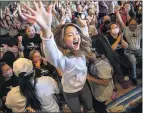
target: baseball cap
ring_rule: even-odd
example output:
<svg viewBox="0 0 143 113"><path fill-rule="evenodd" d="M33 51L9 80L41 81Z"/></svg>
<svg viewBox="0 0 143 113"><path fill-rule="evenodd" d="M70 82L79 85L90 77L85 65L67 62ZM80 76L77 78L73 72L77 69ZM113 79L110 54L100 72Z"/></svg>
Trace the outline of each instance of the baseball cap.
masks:
<svg viewBox="0 0 143 113"><path fill-rule="evenodd" d="M20 58L16 60L13 65L13 71L17 77L18 76L19 76L20 73L25 72L25 75L23 76L26 76L30 74L34 71L33 69L33 65L31 60L24 58Z"/></svg>

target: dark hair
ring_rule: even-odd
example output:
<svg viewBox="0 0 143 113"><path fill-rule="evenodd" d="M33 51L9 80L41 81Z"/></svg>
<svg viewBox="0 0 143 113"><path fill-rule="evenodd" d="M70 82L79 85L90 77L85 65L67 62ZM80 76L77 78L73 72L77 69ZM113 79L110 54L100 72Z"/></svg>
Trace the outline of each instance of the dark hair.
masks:
<svg viewBox="0 0 143 113"><path fill-rule="evenodd" d="M118 26L117 23L113 22L112 22L107 26L108 28L108 30L110 30L112 25L115 24Z"/></svg>
<svg viewBox="0 0 143 113"><path fill-rule="evenodd" d="M121 71L118 65L119 64L118 61L120 61L118 55L115 51L113 51L110 45L106 36L101 34L96 35L92 36L92 40L93 38L92 43L92 48L94 48L98 55L99 53L99 56L104 55L109 61L113 68L115 72L121 74Z"/></svg>
<svg viewBox="0 0 143 113"><path fill-rule="evenodd" d="M35 28L33 24L29 24L25 27L25 31L26 30L31 27L33 27L35 30Z"/></svg>
<svg viewBox="0 0 143 113"><path fill-rule="evenodd" d="M5 62L1 62L0 65L0 75L4 74L3 73L2 70L3 66L7 65L5 64L9 65Z"/></svg>
<svg viewBox="0 0 143 113"><path fill-rule="evenodd" d="M138 19L136 18L130 18L127 24L128 26L132 20L135 20L137 23L138 25Z"/></svg>
<svg viewBox="0 0 143 113"><path fill-rule="evenodd" d="M26 76L24 75L27 73L23 72L19 74L19 80L20 92L24 97L25 95L26 101L26 107L30 106L30 107L36 111L40 111L42 110L42 106L40 100L39 100L37 95L37 91L35 87L36 83L36 79L34 79L34 83L33 85L32 81L34 77L34 72Z"/></svg>

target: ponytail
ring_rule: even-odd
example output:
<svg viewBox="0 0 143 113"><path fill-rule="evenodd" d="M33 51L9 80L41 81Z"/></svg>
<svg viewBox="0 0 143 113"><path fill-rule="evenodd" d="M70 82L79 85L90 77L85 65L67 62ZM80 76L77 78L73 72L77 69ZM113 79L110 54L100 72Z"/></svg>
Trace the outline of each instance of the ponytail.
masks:
<svg viewBox="0 0 143 113"><path fill-rule="evenodd" d="M19 74L19 78L20 92L26 99L26 107L30 106L30 107L36 111L42 111L42 106L40 100L38 98L36 88L35 89L36 80L34 80L34 83L32 83L33 77L34 72L26 76L24 75L27 73L23 72Z"/></svg>

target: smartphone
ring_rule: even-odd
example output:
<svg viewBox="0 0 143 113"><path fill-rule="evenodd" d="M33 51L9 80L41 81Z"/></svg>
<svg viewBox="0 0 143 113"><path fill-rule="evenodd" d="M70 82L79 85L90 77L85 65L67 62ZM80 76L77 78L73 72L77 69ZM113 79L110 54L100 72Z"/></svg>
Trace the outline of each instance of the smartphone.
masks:
<svg viewBox="0 0 143 113"><path fill-rule="evenodd" d="M74 16L77 18L79 18L79 17L84 20L86 17L86 15L82 13L74 12Z"/></svg>
<svg viewBox="0 0 143 113"><path fill-rule="evenodd" d="M82 20L86 19L86 15L82 13L81 12L81 16L80 16Z"/></svg>

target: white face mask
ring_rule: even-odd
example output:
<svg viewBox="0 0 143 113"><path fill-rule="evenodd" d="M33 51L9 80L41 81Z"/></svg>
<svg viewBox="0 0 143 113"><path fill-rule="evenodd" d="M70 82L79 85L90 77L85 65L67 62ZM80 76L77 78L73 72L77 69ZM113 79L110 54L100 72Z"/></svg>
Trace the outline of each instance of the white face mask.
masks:
<svg viewBox="0 0 143 113"><path fill-rule="evenodd" d="M112 29L111 32L114 34L118 34L119 32L119 28L114 28L116 29Z"/></svg>
<svg viewBox="0 0 143 113"><path fill-rule="evenodd" d="M5 72L4 77L9 78L13 75L13 73L12 69L10 70L6 73Z"/></svg>
<svg viewBox="0 0 143 113"><path fill-rule="evenodd" d="M12 73L11 73L6 76L10 77L14 74Z"/></svg>

